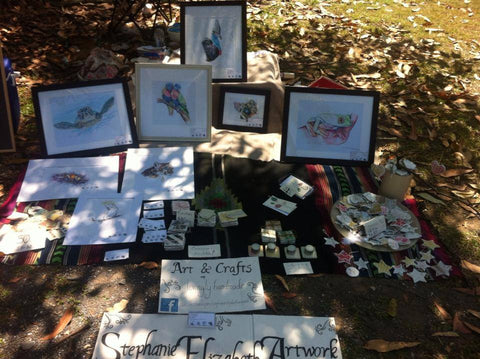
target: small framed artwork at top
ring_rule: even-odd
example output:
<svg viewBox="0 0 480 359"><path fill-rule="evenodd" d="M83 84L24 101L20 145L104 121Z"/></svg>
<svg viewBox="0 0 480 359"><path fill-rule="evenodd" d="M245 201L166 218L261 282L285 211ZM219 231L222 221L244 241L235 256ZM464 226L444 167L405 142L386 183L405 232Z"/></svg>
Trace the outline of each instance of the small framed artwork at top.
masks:
<svg viewBox="0 0 480 359"><path fill-rule="evenodd" d="M246 1L200 1L198 2L186 2L180 3L181 25L181 64L189 64L212 65L212 82L243 82L247 80L246 39Z"/></svg>
<svg viewBox="0 0 480 359"><path fill-rule="evenodd" d="M130 98L126 79L109 79L57 85L38 86L32 88L32 94L35 112L39 127L42 149L45 157L64 157L101 155L123 151L130 147L138 147L138 142L135 130Z"/></svg>
<svg viewBox="0 0 480 359"><path fill-rule="evenodd" d="M220 89L220 101L218 121L216 125L217 128L251 132L266 133L267 129L267 125L270 95L270 91L261 89L245 88L222 86Z"/></svg>
<svg viewBox="0 0 480 359"><path fill-rule="evenodd" d="M379 92L372 91L287 87L285 91L285 98L281 155L281 160L287 162L319 163L332 165L365 166L373 163L379 100Z"/></svg>
<svg viewBox="0 0 480 359"><path fill-rule="evenodd" d="M149 63L137 64L135 68L136 78L136 108L137 114L136 118L139 141L170 141L203 142L210 141L212 117L211 112L212 103L211 66L205 65L169 65Z"/></svg>

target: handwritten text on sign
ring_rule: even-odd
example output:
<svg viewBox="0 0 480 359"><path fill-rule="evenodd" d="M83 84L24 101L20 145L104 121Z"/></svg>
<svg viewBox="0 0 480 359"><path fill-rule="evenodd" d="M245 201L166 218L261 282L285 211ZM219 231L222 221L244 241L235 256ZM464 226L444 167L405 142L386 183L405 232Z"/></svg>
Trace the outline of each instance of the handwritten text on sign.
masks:
<svg viewBox="0 0 480 359"><path fill-rule="evenodd" d="M216 315L213 328L193 328L188 325L186 315L173 316L169 315L145 314L104 313L99 332L93 358L98 359L149 358L190 359L342 359L334 318L258 315Z"/></svg>
<svg viewBox="0 0 480 359"><path fill-rule="evenodd" d="M180 313L196 312L200 311L207 312L227 312L265 309L264 295L258 259L257 257L238 258L211 260L163 260L160 285L159 312Z"/></svg>

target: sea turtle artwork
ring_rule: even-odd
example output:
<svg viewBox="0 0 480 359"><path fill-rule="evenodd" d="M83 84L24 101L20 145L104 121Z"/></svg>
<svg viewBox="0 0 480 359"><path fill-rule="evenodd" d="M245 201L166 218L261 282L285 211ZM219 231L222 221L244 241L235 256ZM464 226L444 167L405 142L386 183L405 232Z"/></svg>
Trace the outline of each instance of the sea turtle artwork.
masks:
<svg viewBox="0 0 480 359"><path fill-rule="evenodd" d="M71 184L76 186L81 185L88 182L88 179L86 175L79 174L74 172L61 172L63 173L58 173L53 175L52 178L53 181L61 183Z"/></svg>
<svg viewBox="0 0 480 359"><path fill-rule="evenodd" d="M358 120L358 115L352 114L320 113L299 124L301 124L298 128L304 130L307 137L309 138L322 140L325 144L334 145L339 145L345 143L348 139L351 131Z"/></svg>
<svg viewBox="0 0 480 359"><path fill-rule="evenodd" d="M216 18L211 34L211 38L205 37L202 41L202 45L206 55L206 61L211 62L215 60L219 56L222 54L222 49L220 40L222 39L221 32L221 28L219 23Z"/></svg>
<svg viewBox="0 0 480 359"><path fill-rule="evenodd" d="M187 107L187 103L185 98L181 92L181 84L175 83L167 82L162 90L162 97L157 99L157 103L162 103L166 105L168 109L169 115L172 116L175 110L179 114L184 121L186 123L190 122L190 115Z"/></svg>
<svg viewBox="0 0 480 359"><path fill-rule="evenodd" d="M172 175L174 171L174 169L170 164L169 162L161 162L155 161L153 165L154 166L149 167L140 173L145 177L154 178L161 176L163 180L166 175Z"/></svg>
<svg viewBox="0 0 480 359"><path fill-rule="evenodd" d="M102 120L104 114L113 106L114 102L114 97L111 97L103 104L102 109L98 112L94 111L90 106L86 106L81 108L77 111L77 115L73 122L66 122L66 121L55 123L54 127L58 129L82 129L91 127L98 123Z"/></svg>
<svg viewBox="0 0 480 359"><path fill-rule="evenodd" d="M111 200L104 200L106 201L102 201L102 204L105 208L103 212L97 218L93 217L91 217L92 222L93 221L102 222L121 216L119 209L115 201Z"/></svg>
<svg viewBox="0 0 480 359"><path fill-rule="evenodd" d="M240 113L241 120L242 119L248 122L248 120L258 112L257 102L251 99L250 100L244 103L236 102L234 102L234 109Z"/></svg>

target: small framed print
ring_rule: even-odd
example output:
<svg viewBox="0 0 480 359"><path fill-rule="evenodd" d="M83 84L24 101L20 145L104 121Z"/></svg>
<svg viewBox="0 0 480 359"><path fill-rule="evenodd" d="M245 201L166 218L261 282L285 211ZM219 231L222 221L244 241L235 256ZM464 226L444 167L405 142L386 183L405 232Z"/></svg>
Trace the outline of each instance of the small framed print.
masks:
<svg viewBox="0 0 480 359"><path fill-rule="evenodd" d="M220 105L218 123L215 127L220 128L242 131L266 133L267 129L268 112L269 108L270 94L269 90L232 87L222 86L220 89Z"/></svg>
<svg viewBox="0 0 480 359"><path fill-rule="evenodd" d="M208 142L211 138L211 123L212 119L211 110L212 99L211 94L211 66L205 65L168 65L147 63L143 64L136 63L136 67L137 129L138 136L141 141L169 141Z"/></svg>
<svg viewBox="0 0 480 359"><path fill-rule="evenodd" d="M133 120L133 116L127 83L126 79L110 79L57 85L39 86L32 88L32 96L40 133L42 149L45 157L68 157L107 154L123 151L130 147L138 147L138 143Z"/></svg>
<svg viewBox="0 0 480 359"><path fill-rule="evenodd" d="M211 65L213 82L243 82L247 80L246 37L246 1L200 1L198 2L180 2L181 26L181 64L188 64Z"/></svg>
<svg viewBox="0 0 480 359"><path fill-rule="evenodd" d="M379 92L372 91L287 87L285 91L285 98L281 155L281 160L287 162L319 163L324 164L359 166L365 166L373 163L379 100Z"/></svg>

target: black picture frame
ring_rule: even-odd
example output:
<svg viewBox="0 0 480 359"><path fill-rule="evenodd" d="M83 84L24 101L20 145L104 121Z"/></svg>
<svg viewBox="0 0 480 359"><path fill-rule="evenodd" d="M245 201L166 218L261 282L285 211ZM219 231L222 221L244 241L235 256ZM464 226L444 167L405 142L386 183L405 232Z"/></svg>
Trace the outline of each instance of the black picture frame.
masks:
<svg viewBox="0 0 480 359"><path fill-rule="evenodd" d="M181 34L181 64L204 65L208 64L212 65L212 82L247 82L247 61L246 50L247 46L246 33L246 1L199 1L197 2L180 2ZM223 41L222 34L230 34L228 42ZM201 21L206 18L209 22Z"/></svg>
<svg viewBox="0 0 480 359"><path fill-rule="evenodd" d="M281 161L287 162L316 163L329 165L368 166L373 162L374 157L379 100L380 96L379 92L373 91L329 89L298 87L286 87L285 94L281 151Z"/></svg>
<svg viewBox="0 0 480 359"><path fill-rule="evenodd" d="M0 41L0 111L0 153L9 152L15 152L16 148L13 125L12 121L11 112L9 101L7 85L6 80L6 74L4 66L3 55L1 46L2 46Z"/></svg>
<svg viewBox="0 0 480 359"><path fill-rule="evenodd" d="M37 86L32 88L32 96L41 142L41 147L43 155L48 158L104 155L123 151L131 147L138 147L138 143L127 79L119 78L60 84Z"/></svg>
<svg viewBox="0 0 480 359"><path fill-rule="evenodd" d="M244 87L240 88L231 86L220 86L220 96L218 118L216 128L221 129L226 129L239 131L263 133L267 133L267 127L269 111L270 95L270 90ZM253 113L250 101L254 101L256 111Z"/></svg>

